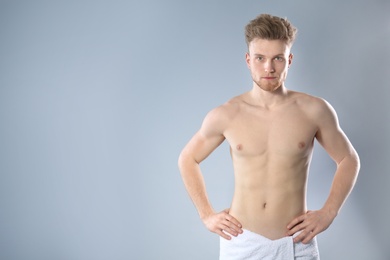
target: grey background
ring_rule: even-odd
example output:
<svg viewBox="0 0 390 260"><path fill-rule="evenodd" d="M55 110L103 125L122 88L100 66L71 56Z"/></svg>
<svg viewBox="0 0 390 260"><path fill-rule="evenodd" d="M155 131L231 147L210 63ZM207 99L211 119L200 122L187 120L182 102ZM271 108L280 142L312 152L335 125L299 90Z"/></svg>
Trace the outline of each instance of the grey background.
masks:
<svg viewBox="0 0 390 260"><path fill-rule="evenodd" d="M0 8L0 259L71 259L195 259L217 259L219 239L204 228L183 186L177 167L177 158L181 149L198 128L207 112L232 97L250 89L251 81L244 60L246 48L242 31L246 23L260 13L270 13L287 18L299 28L299 34L293 50L295 56L286 87L326 98L337 111L342 126L361 156L362 168L356 188L331 227L318 237L322 259L390 259L390 251L388 241L390 212L389 205L389 130L390 6L387 0L358 1L252 1L157 1L2 1ZM221 210L229 206L233 187L232 169L227 144L223 145L202 164L210 197L215 208ZM308 204L310 209L320 208L327 196L335 167L324 151L317 145L312 164L309 182Z"/></svg>

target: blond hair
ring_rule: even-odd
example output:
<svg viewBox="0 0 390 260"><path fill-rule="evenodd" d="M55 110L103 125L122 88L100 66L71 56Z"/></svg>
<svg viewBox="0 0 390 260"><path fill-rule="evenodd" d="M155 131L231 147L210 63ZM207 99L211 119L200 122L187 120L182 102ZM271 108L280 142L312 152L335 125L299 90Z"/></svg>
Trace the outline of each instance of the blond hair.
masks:
<svg viewBox="0 0 390 260"><path fill-rule="evenodd" d="M261 14L247 24L245 28L245 39L248 46L253 39L257 38L269 40L280 40L285 41L287 45L292 45L294 41L296 36L297 30L287 19L282 18L268 14Z"/></svg>

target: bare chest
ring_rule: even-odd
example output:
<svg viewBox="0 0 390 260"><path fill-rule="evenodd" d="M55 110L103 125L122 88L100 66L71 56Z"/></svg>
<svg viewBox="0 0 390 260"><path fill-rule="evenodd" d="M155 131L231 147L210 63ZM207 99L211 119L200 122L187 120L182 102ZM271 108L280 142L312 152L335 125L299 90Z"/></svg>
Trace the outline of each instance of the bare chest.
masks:
<svg viewBox="0 0 390 260"><path fill-rule="evenodd" d="M258 156L266 153L281 156L304 156L310 153L312 149L314 137L317 129L313 122L303 113L299 110L293 110L289 111L284 111L276 113L242 113L238 116L234 118L225 133L225 136L231 147L232 153L238 156Z"/></svg>

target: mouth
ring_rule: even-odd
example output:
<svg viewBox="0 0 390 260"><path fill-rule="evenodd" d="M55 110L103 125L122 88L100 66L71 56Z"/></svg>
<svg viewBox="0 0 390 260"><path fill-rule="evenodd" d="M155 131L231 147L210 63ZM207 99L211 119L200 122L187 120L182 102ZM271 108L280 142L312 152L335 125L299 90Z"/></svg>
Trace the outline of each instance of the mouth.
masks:
<svg viewBox="0 0 390 260"><path fill-rule="evenodd" d="M269 80L273 80L277 78L275 77L262 77L262 79Z"/></svg>

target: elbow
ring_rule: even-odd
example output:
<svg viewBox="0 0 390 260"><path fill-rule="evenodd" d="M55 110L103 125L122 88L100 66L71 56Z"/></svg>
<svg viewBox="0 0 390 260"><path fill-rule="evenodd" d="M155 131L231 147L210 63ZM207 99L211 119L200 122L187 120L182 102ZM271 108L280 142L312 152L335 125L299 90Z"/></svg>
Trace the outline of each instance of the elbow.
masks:
<svg viewBox="0 0 390 260"><path fill-rule="evenodd" d="M337 167L345 169L345 170L355 176L355 179L359 173L360 169L360 159L358 154L354 149L341 160L337 163Z"/></svg>
<svg viewBox="0 0 390 260"><path fill-rule="evenodd" d="M355 179L356 179L359 173L360 169L360 159L358 154L354 149L353 152L346 158L348 158L346 161L346 165L350 165L346 167L348 167L355 177Z"/></svg>
<svg viewBox="0 0 390 260"><path fill-rule="evenodd" d="M184 164L185 158L184 154L183 153L182 151L179 155L178 160L178 167L181 172L182 169Z"/></svg>
<svg viewBox="0 0 390 260"><path fill-rule="evenodd" d="M357 152L353 147L349 157L351 162L355 167L356 171L356 176L360 170L360 158Z"/></svg>
<svg viewBox="0 0 390 260"><path fill-rule="evenodd" d="M189 158L188 153L187 153L184 151L182 151L179 156L178 159L178 167L180 171L181 175L182 174L185 172L184 168L185 170L187 163L188 165Z"/></svg>
<svg viewBox="0 0 390 260"><path fill-rule="evenodd" d="M194 158L191 153L186 152L188 151L183 150L180 154L178 158L178 167L181 174L182 175L184 175L193 169L198 163Z"/></svg>
<svg viewBox="0 0 390 260"><path fill-rule="evenodd" d="M356 170L357 174L359 173L361 165L360 160L360 158L357 152L355 150L354 155L354 157L353 155L356 165Z"/></svg>

